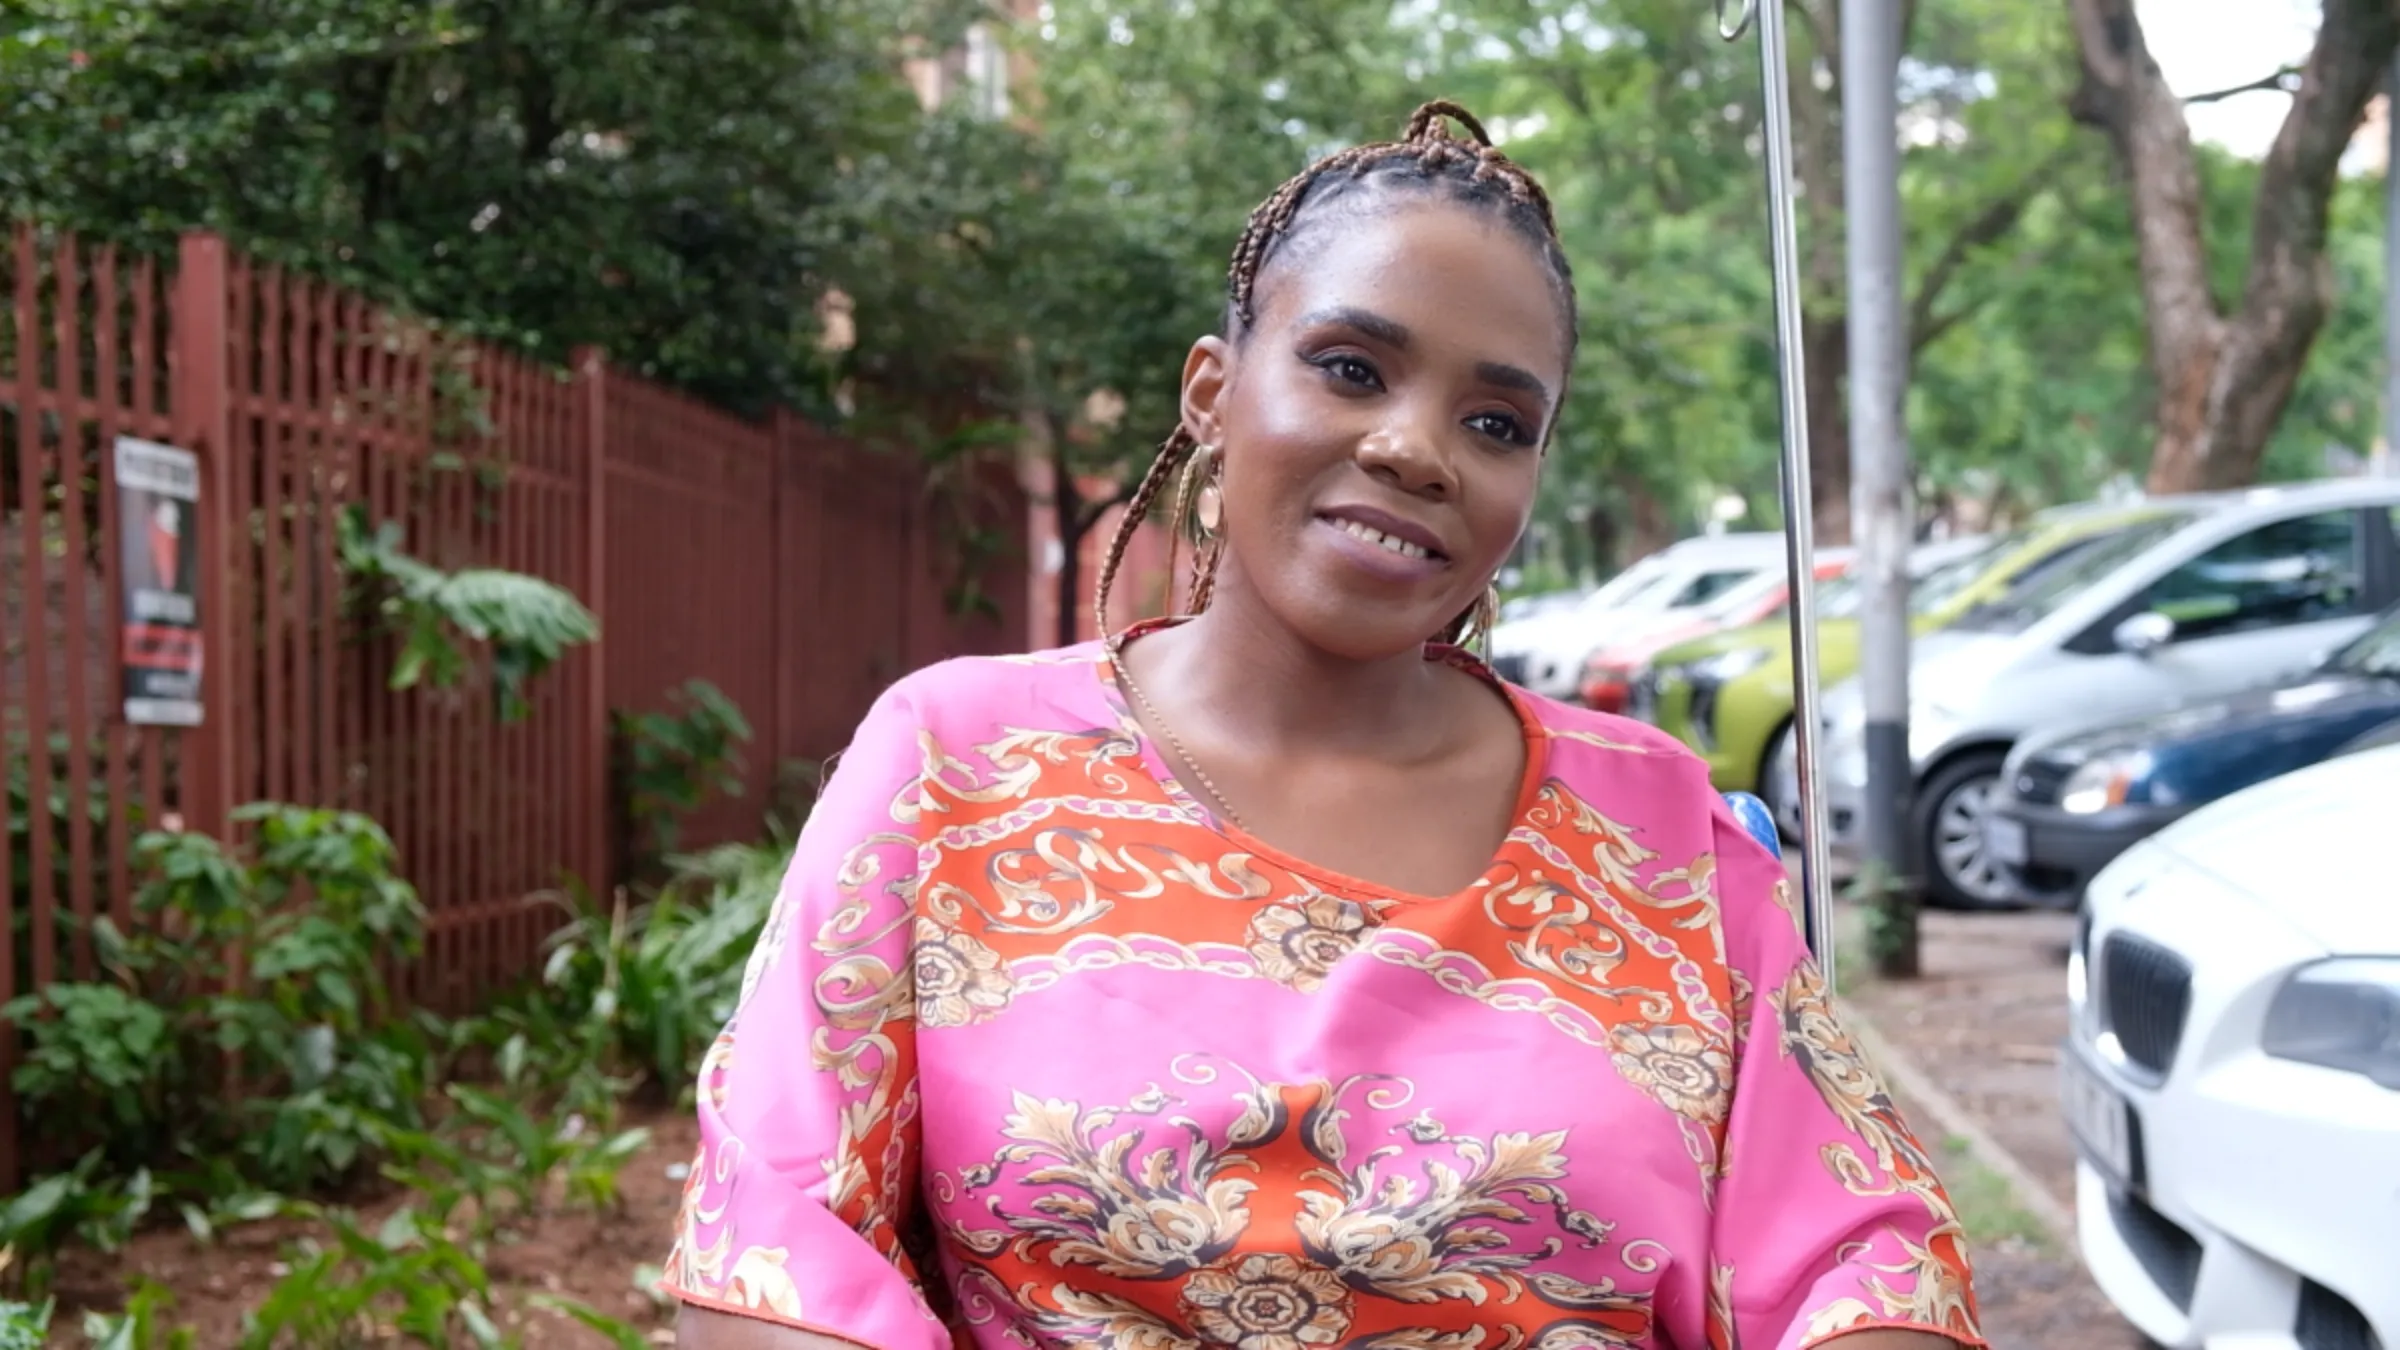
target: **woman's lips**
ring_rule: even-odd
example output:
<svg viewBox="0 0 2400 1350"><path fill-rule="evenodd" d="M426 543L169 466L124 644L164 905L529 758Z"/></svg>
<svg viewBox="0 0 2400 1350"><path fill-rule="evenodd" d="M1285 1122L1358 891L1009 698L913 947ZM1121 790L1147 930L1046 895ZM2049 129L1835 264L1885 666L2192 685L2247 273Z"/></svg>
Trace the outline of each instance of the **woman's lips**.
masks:
<svg viewBox="0 0 2400 1350"><path fill-rule="evenodd" d="M1356 565L1387 580L1402 582L1421 580L1440 574L1449 566L1448 558L1415 542L1355 520L1320 514L1314 520L1337 550Z"/></svg>
<svg viewBox="0 0 2400 1350"><path fill-rule="evenodd" d="M1447 563L1448 557L1437 534L1426 527L1372 507L1362 506L1343 506L1320 511L1318 517L1365 542L1390 549L1405 556L1429 557L1435 561Z"/></svg>

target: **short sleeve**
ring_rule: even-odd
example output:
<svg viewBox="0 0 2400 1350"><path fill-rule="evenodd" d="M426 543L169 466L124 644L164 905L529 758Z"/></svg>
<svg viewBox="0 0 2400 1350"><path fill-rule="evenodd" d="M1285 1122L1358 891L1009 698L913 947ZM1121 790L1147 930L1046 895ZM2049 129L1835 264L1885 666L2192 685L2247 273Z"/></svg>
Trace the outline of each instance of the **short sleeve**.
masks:
<svg viewBox="0 0 2400 1350"><path fill-rule="evenodd" d="M1713 1222L1709 1345L1764 1350L1804 1350L1871 1329L1911 1329L1947 1336L1962 1346L1983 1346L1963 1232L1930 1158L1899 1114L1884 1083L1842 1023L1802 933L1799 896L1782 863L1747 834L1727 809L1719 808L1715 827L1721 920L1734 987L1737 1034L1735 1080Z"/></svg>
<svg viewBox="0 0 2400 1350"><path fill-rule="evenodd" d="M833 1336L878 1350L934 1350L952 1341L926 1301L901 1241L914 1205L919 1139L914 1007L908 961L916 875L920 724L901 685L880 698L839 757L800 835L777 898L748 966L737 1011L707 1054L698 1081L700 1146L660 1289L690 1303Z"/></svg>

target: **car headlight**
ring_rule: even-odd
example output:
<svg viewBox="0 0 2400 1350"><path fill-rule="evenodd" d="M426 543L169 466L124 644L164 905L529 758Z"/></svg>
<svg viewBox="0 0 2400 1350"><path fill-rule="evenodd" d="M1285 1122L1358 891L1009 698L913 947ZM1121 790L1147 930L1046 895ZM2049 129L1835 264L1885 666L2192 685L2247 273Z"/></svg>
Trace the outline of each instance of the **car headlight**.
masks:
<svg viewBox="0 0 2400 1350"><path fill-rule="evenodd" d="M2090 814L2125 804L2131 789L2148 776L2153 766L2148 752L2133 752L2127 754L2103 755L2085 763L2071 773L2061 788L2059 806L2069 813Z"/></svg>
<svg viewBox="0 0 2400 1350"><path fill-rule="evenodd" d="M2359 1074L2385 1088L2400 1092L2400 958L2341 958L2305 966L2288 977L2269 1006L2261 1046L2269 1056Z"/></svg>
<svg viewBox="0 0 2400 1350"><path fill-rule="evenodd" d="M1771 653L1765 648L1751 647L1727 651L1692 664L1688 668L1693 678L1709 680L1721 684L1737 678L1761 666L1770 659Z"/></svg>

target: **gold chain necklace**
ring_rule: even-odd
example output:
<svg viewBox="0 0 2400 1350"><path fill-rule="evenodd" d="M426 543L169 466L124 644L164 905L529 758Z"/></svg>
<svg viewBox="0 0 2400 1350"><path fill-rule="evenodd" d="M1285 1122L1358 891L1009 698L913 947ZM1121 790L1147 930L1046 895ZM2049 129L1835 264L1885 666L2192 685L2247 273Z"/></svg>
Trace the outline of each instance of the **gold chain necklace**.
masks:
<svg viewBox="0 0 2400 1350"><path fill-rule="evenodd" d="M1209 776L1131 676L1122 656L1123 640L1121 636L1109 640L1107 647L1112 668L1120 685L1131 695L1149 722L1164 734L1179 761L1190 771L1228 822L1238 829L1247 828Z"/></svg>

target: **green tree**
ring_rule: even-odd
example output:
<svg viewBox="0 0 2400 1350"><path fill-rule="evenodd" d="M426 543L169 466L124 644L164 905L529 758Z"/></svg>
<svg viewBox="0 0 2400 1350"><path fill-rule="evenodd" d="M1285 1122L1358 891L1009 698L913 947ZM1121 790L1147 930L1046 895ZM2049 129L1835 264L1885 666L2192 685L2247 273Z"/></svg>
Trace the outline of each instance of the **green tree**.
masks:
<svg viewBox="0 0 2400 1350"><path fill-rule="evenodd" d="M838 279L888 186L878 175L914 175L918 108L898 69L902 32L944 43L966 13L964 0L764 0L621 4L576 0L192 0L172 5L127 5L98 0L21 0L0 19L0 77L14 104L0 131L0 207L155 248L187 228L219 229L252 253L353 283L464 329L559 358L575 343L598 343L627 366L745 408L781 400L821 410L827 377L814 345L816 302Z"/></svg>
<svg viewBox="0 0 2400 1350"><path fill-rule="evenodd" d="M2082 60L2071 106L2077 118L2102 132L2121 166L2137 243L2155 421L2148 483L2157 491L2237 486L2254 480L2301 378L2312 347L2335 309L2333 234L2340 160L2400 47L2400 13L2386 0L2326 0L2316 42L2304 62L2242 88L2289 91L2293 103L2258 172L2240 250L2211 216L2214 197L2182 107L2152 58L2133 0L2067 0Z"/></svg>
<svg viewBox="0 0 2400 1350"><path fill-rule="evenodd" d="M1778 424L1754 46L1721 43L1705 13L1675 0L1484 0L1452 9L1443 49L1475 64L1501 102L1540 119L1520 151L1553 181L1580 275L1605 279L1587 309L1589 358L1570 417L1596 443L1562 460L1563 496L1629 505L1633 516L1689 518L1693 482L1714 482L1763 504L1771 500ZM1911 340L1919 361L2009 293L2033 270L2017 231L2049 202L2078 202L2100 187L2101 158L2083 148L2062 110L2069 36L2055 19L1995 0L1929 0L1908 6L1902 78ZM1794 146L1802 209L1803 334L1816 521L1823 541L1848 539L1847 333L1837 0L1792 0ZM1681 486L1687 498L1660 511L1644 498Z"/></svg>
<svg viewBox="0 0 2400 1350"><path fill-rule="evenodd" d="M1384 0L1321 0L1301 7L1246 0L1198 6L1057 0L1013 34L1034 71L1025 113L1038 138L1011 169L1022 187L1005 206L1004 237L977 282L1000 324L982 326L1013 337L1006 360L989 363L997 405L1011 409L1050 466L1064 563L1059 578L1062 641L1071 636L1085 582L1076 565L1079 543L1130 494L1155 447L1176 424L1181 368L1191 341L1220 326L1227 260L1252 206L1326 150L1361 139L1394 135L1424 90L1410 75L1405 47ZM1116 487L1087 498L1078 485L1087 477Z"/></svg>

